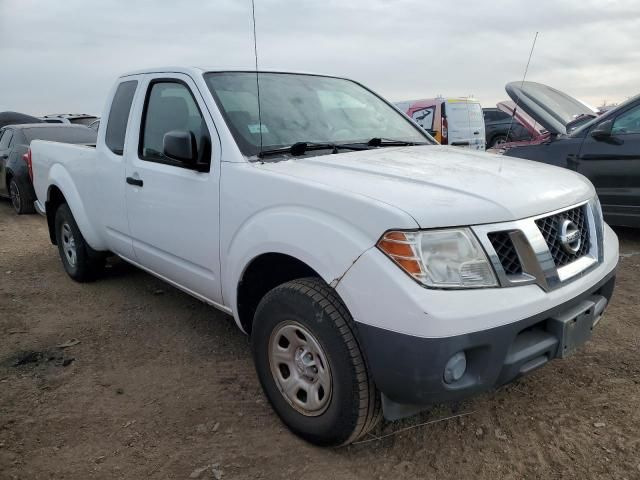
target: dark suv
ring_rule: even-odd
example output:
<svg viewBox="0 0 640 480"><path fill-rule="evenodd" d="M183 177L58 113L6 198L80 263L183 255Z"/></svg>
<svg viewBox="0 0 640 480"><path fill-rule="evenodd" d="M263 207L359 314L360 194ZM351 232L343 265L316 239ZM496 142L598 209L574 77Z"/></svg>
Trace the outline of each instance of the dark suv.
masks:
<svg viewBox="0 0 640 480"><path fill-rule="evenodd" d="M513 122L511 116L497 108L483 108L483 112L485 125L485 136L487 149L505 143L515 141L524 141L532 139L530 133L514 117Z"/></svg>

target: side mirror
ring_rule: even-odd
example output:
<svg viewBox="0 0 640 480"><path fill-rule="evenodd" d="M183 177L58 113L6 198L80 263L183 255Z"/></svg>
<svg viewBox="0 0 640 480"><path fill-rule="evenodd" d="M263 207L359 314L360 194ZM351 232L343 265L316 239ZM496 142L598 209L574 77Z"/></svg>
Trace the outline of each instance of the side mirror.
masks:
<svg viewBox="0 0 640 480"><path fill-rule="evenodd" d="M163 152L165 156L173 160L179 161L191 167L195 167L197 163L197 145L195 136L191 131L174 130L166 133L163 138Z"/></svg>
<svg viewBox="0 0 640 480"><path fill-rule="evenodd" d="M590 134L594 139L599 140L603 140L607 139L611 137L613 124L613 120L608 120L598 124L598 125L594 127Z"/></svg>

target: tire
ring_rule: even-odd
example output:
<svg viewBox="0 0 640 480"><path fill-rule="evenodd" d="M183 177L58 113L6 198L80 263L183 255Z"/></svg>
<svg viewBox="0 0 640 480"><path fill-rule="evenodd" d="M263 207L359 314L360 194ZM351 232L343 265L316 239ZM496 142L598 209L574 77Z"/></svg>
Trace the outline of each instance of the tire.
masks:
<svg viewBox="0 0 640 480"><path fill-rule="evenodd" d="M357 341L354 322L346 308L334 290L319 278L304 278L285 283L271 290L259 303L254 319L251 338L251 344L257 373L265 393L277 414L292 432L314 444L322 446L337 446L351 443L371 430L382 417L380 397L369 373L365 358Z"/></svg>
<svg viewBox="0 0 640 480"><path fill-rule="evenodd" d="M67 204L63 204L58 207L55 216L55 227L56 241L61 259L65 270L72 279L78 282L86 282L95 280L101 271L103 270L105 258L101 253L93 251L86 242L79 229Z"/></svg>
<svg viewBox="0 0 640 480"><path fill-rule="evenodd" d="M493 137L489 146L489 148L491 148L497 145L504 144L502 143L507 143L507 136L505 135L497 135Z"/></svg>
<svg viewBox="0 0 640 480"><path fill-rule="evenodd" d="M30 186L19 180L15 177L12 177L9 182L8 188L12 205L17 214L26 214L35 212L34 204L35 200L31 192Z"/></svg>

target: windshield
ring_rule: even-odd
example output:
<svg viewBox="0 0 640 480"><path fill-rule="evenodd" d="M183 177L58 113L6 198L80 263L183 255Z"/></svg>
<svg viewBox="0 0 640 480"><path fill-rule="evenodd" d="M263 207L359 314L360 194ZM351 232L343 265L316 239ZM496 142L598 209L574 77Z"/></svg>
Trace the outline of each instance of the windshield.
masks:
<svg viewBox="0 0 640 480"><path fill-rule="evenodd" d="M89 116L85 117L79 117L70 119L70 122L74 124L78 124L88 126L94 122L95 120L96 122L96 117L92 116Z"/></svg>
<svg viewBox="0 0 640 480"><path fill-rule="evenodd" d="M32 140L45 140L65 143L84 144L96 144L97 132L86 127L51 126L52 127L40 127L25 129L24 134L29 144Z"/></svg>
<svg viewBox="0 0 640 480"><path fill-rule="evenodd" d="M409 142L432 143L429 137L391 106L370 91L349 80L319 76L277 73L259 73L260 114L259 115L256 72L222 72L205 74L205 80L233 135L243 154L253 156L259 154L262 134L262 150L289 146L299 142L346 144L367 142L374 137Z"/></svg>
<svg viewBox="0 0 640 480"><path fill-rule="evenodd" d="M599 123L606 120L608 118L615 115L630 104L640 100L640 94L630 98L610 110L604 113L600 116L595 118L588 119L589 121L576 127L571 133L571 136L580 136L584 134L584 132L589 130L595 123Z"/></svg>

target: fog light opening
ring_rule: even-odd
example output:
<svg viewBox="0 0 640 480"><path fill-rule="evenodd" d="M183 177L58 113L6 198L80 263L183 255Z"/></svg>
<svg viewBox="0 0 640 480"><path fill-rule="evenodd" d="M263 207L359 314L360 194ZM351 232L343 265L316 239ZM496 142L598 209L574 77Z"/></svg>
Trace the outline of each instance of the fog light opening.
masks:
<svg viewBox="0 0 640 480"><path fill-rule="evenodd" d="M443 377L445 383L450 384L455 382L461 379L466 371L467 366L466 355L464 352L458 352L451 357L447 362L445 366Z"/></svg>

